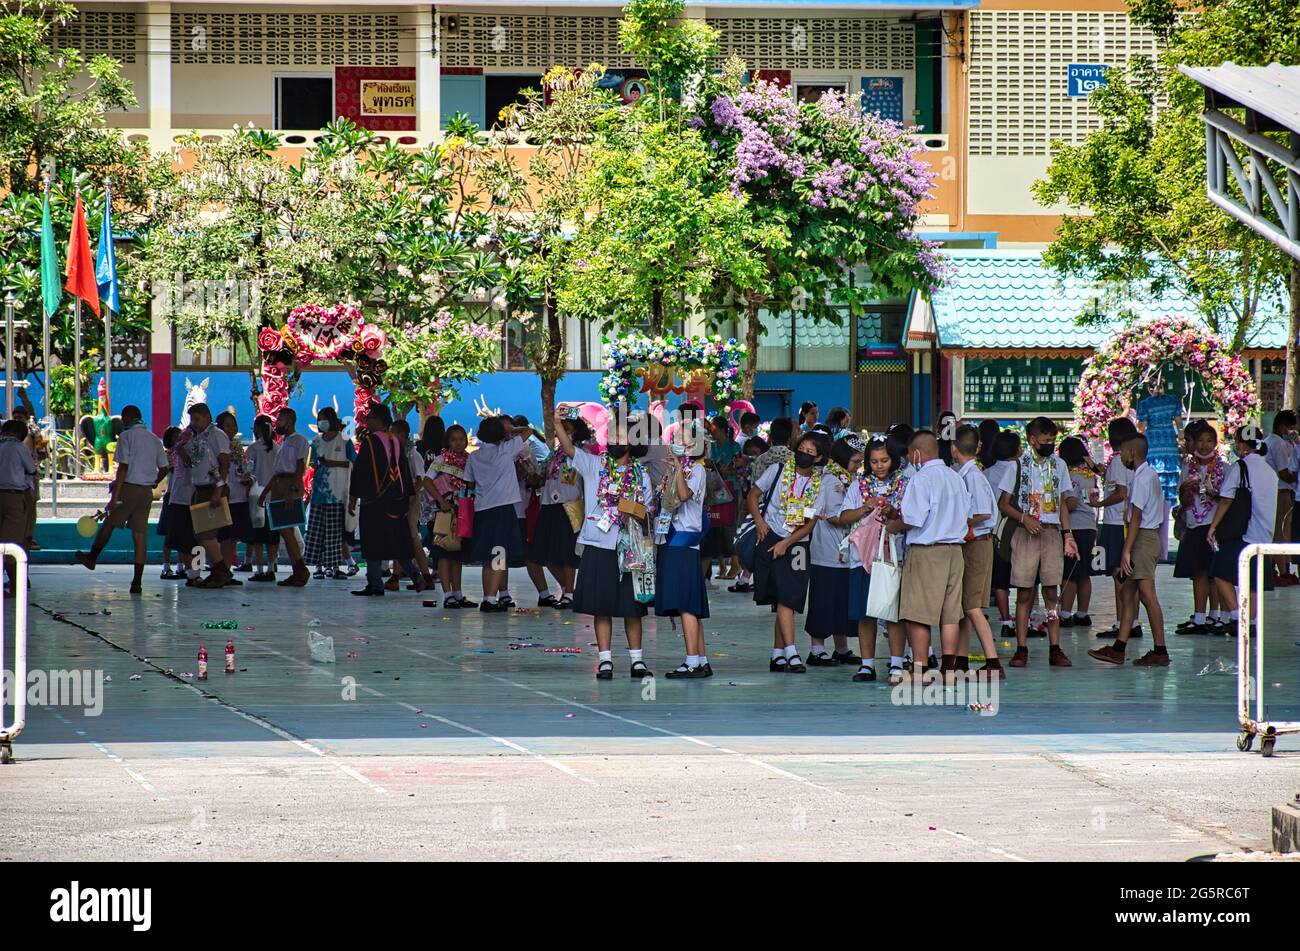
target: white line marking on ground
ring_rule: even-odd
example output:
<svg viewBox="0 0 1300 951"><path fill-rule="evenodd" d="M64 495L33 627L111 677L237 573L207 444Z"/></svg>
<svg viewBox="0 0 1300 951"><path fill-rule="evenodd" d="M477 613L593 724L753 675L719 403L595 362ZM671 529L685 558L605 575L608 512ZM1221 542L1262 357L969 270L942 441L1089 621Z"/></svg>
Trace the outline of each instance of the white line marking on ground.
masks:
<svg viewBox="0 0 1300 951"><path fill-rule="evenodd" d="M937 831L962 840L991 853L1019 862L1028 862L1028 860L996 847L985 845L967 834L954 831L940 827Z"/></svg>
<svg viewBox="0 0 1300 951"><path fill-rule="evenodd" d="M72 722L51 708L50 713L61 722L73 730L76 735L84 739L88 744L106 757L121 766L132 779L160 801L168 801L167 797L161 794L155 786L150 783L144 774L130 764L126 759L92 737L84 730L76 729Z"/></svg>

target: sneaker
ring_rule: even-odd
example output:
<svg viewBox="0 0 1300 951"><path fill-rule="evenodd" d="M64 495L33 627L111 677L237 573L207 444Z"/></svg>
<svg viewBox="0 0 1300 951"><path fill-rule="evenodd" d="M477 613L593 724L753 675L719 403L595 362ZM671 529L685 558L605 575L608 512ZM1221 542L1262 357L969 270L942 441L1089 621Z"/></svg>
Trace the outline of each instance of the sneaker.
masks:
<svg viewBox="0 0 1300 951"><path fill-rule="evenodd" d="M1157 653L1154 649L1149 651L1141 657L1132 662L1133 666L1144 667L1169 667L1171 659L1167 652Z"/></svg>
<svg viewBox="0 0 1300 951"><path fill-rule="evenodd" d="M1022 668L1027 666L1029 661L1029 653L1027 647L1018 647L1015 651L1008 665L1014 668Z"/></svg>
<svg viewBox="0 0 1300 951"><path fill-rule="evenodd" d="M1088 653L1093 659L1117 666L1123 665L1125 661L1125 655L1123 651L1116 650L1113 644L1098 648L1090 649Z"/></svg>
<svg viewBox="0 0 1300 951"><path fill-rule="evenodd" d="M860 665L863 659L858 656L850 649L843 652L836 651L831 653L833 660L842 665Z"/></svg>
<svg viewBox="0 0 1300 951"><path fill-rule="evenodd" d="M1072 667L1072 663L1064 651L1058 647L1050 649L1049 656L1049 666L1058 667Z"/></svg>
<svg viewBox="0 0 1300 951"><path fill-rule="evenodd" d="M873 667L861 667L858 672L854 674L852 678L853 682L872 682L876 681L877 677L876 673Z"/></svg>
<svg viewBox="0 0 1300 951"><path fill-rule="evenodd" d="M807 661L808 666L827 667L832 667L837 666L836 660L829 654L817 652L812 652Z"/></svg>

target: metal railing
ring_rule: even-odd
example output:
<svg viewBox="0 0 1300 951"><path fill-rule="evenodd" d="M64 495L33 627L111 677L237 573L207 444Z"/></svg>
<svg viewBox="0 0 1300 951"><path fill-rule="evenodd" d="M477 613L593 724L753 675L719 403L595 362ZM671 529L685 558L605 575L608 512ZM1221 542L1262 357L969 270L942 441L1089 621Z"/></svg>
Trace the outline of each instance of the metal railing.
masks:
<svg viewBox="0 0 1300 951"><path fill-rule="evenodd" d="M7 675L9 670L6 664L4 632L8 621L8 600L12 597L14 604L14 662L13 675L8 685L8 697L0 698L0 765L12 762L12 741L24 730L26 717L27 669L27 631L28 557L26 551L19 545L11 543L0 543L0 560L15 559L15 587L13 596L6 595L4 587L0 585L0 675ZM7 702L13 705L13 720L4 720L4 709Z"/></svg>
<svg viewBox="0 0 1300 951"><path fill-rule="evenodd" d="M1300 556L1300 544L1290 543L1248 544L1238 557L1238 670L1237 693L1238 719L1243 731L1237 741L1238 750L1250 751L1256 736L1260 737L1261 755L1272 756L1277 736L1284 734L1300 733L1300 721L1269 721L1266 717L1264 665L1264 618L1262 593L1264 589L1265 571L1270 570L1266 556L1277 555ZM1257 596L1259 600L1258 617L1255 627L1253 669L1251 651L1252 646L1251 621ZM1257 558L1254 587L1250 582L1252 558ZM1254 696L1254 714L1252 714L1252 687Z"/></svg>

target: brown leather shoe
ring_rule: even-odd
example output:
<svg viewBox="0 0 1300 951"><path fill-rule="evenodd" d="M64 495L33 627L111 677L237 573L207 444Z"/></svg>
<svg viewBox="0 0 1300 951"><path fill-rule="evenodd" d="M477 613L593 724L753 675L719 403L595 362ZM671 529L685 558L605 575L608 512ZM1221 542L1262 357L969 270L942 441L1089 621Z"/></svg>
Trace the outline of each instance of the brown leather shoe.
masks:
<svg viewBox="0 0 1300 951"><path fill-rule="evenodd" d="M1027 666L1029 661L1029 653L1027 647L1018 647L1009 662L1009 666L1015 668L1022 668Z"/></svg>
<svg viewBox="0 0 1300 951"><path fill-rule="evenodd" d="M400 579L396 576L392 576L384 583L384 590L392 592L400 590Z"/></svg>
<svg viewBox="0 0 1300 951"><path fill-rule="evenodd" d="M278 586L293 587L302 587L306 586L311 577L309 572L305 565L295 565L292 569L289 577L278 583Z"/></svg>
<svg viewBox="0 0 1300 951"><path fill-rule="evenodd" d="M1115 649L1114 645L1105 645L1105 646L1088 650L1089 656L1097 660L1114 665L1122 665L1125 661L1125 654Z"/></svg>
<svg viewBox="0 0 1300 951"><path fill-rule="evenodd" d="M1141 657L1132 662L1134 666L1143 667L1169 667L1171 660L1167 652L1161 653L1151 650Z"/></svg>
<svg viewBox="0 0 1300 951"><path fill-rule="evenodd" d="M78 551L73 554L76 562L93 571L96 567L96 561L87 553Z"/></svg>
<svg viewBox="0 0 1300 951"><path fill-rule="evenodd" d="M1059 648L1052 648L1049 653L1049 666L1058 667L1072 667L1072 663L1067 655Z"/></svg>
<svg viewBox="0 0 1300 951"><path fill-rule="evenodd" d="M984 680L992 680L995 673L998 680L1006 680L1006 672L999 662L996 667L990 663L986 663L977 670L977 679Z"/></svg>

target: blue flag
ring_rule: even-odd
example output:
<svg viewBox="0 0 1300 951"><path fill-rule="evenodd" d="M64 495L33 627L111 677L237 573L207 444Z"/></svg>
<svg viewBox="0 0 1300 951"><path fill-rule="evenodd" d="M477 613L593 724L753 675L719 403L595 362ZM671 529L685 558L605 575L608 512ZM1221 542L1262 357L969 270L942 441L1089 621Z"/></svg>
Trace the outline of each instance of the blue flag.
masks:
<svg viewBox="0 0 1300 951"><path fill-rule="evenodd" d="M105 204L98 245L95 274L101 300L105 302L113 313L120 313L120 301L117 277L111 214L111 189L106 185L105 192Z"/></svg>

